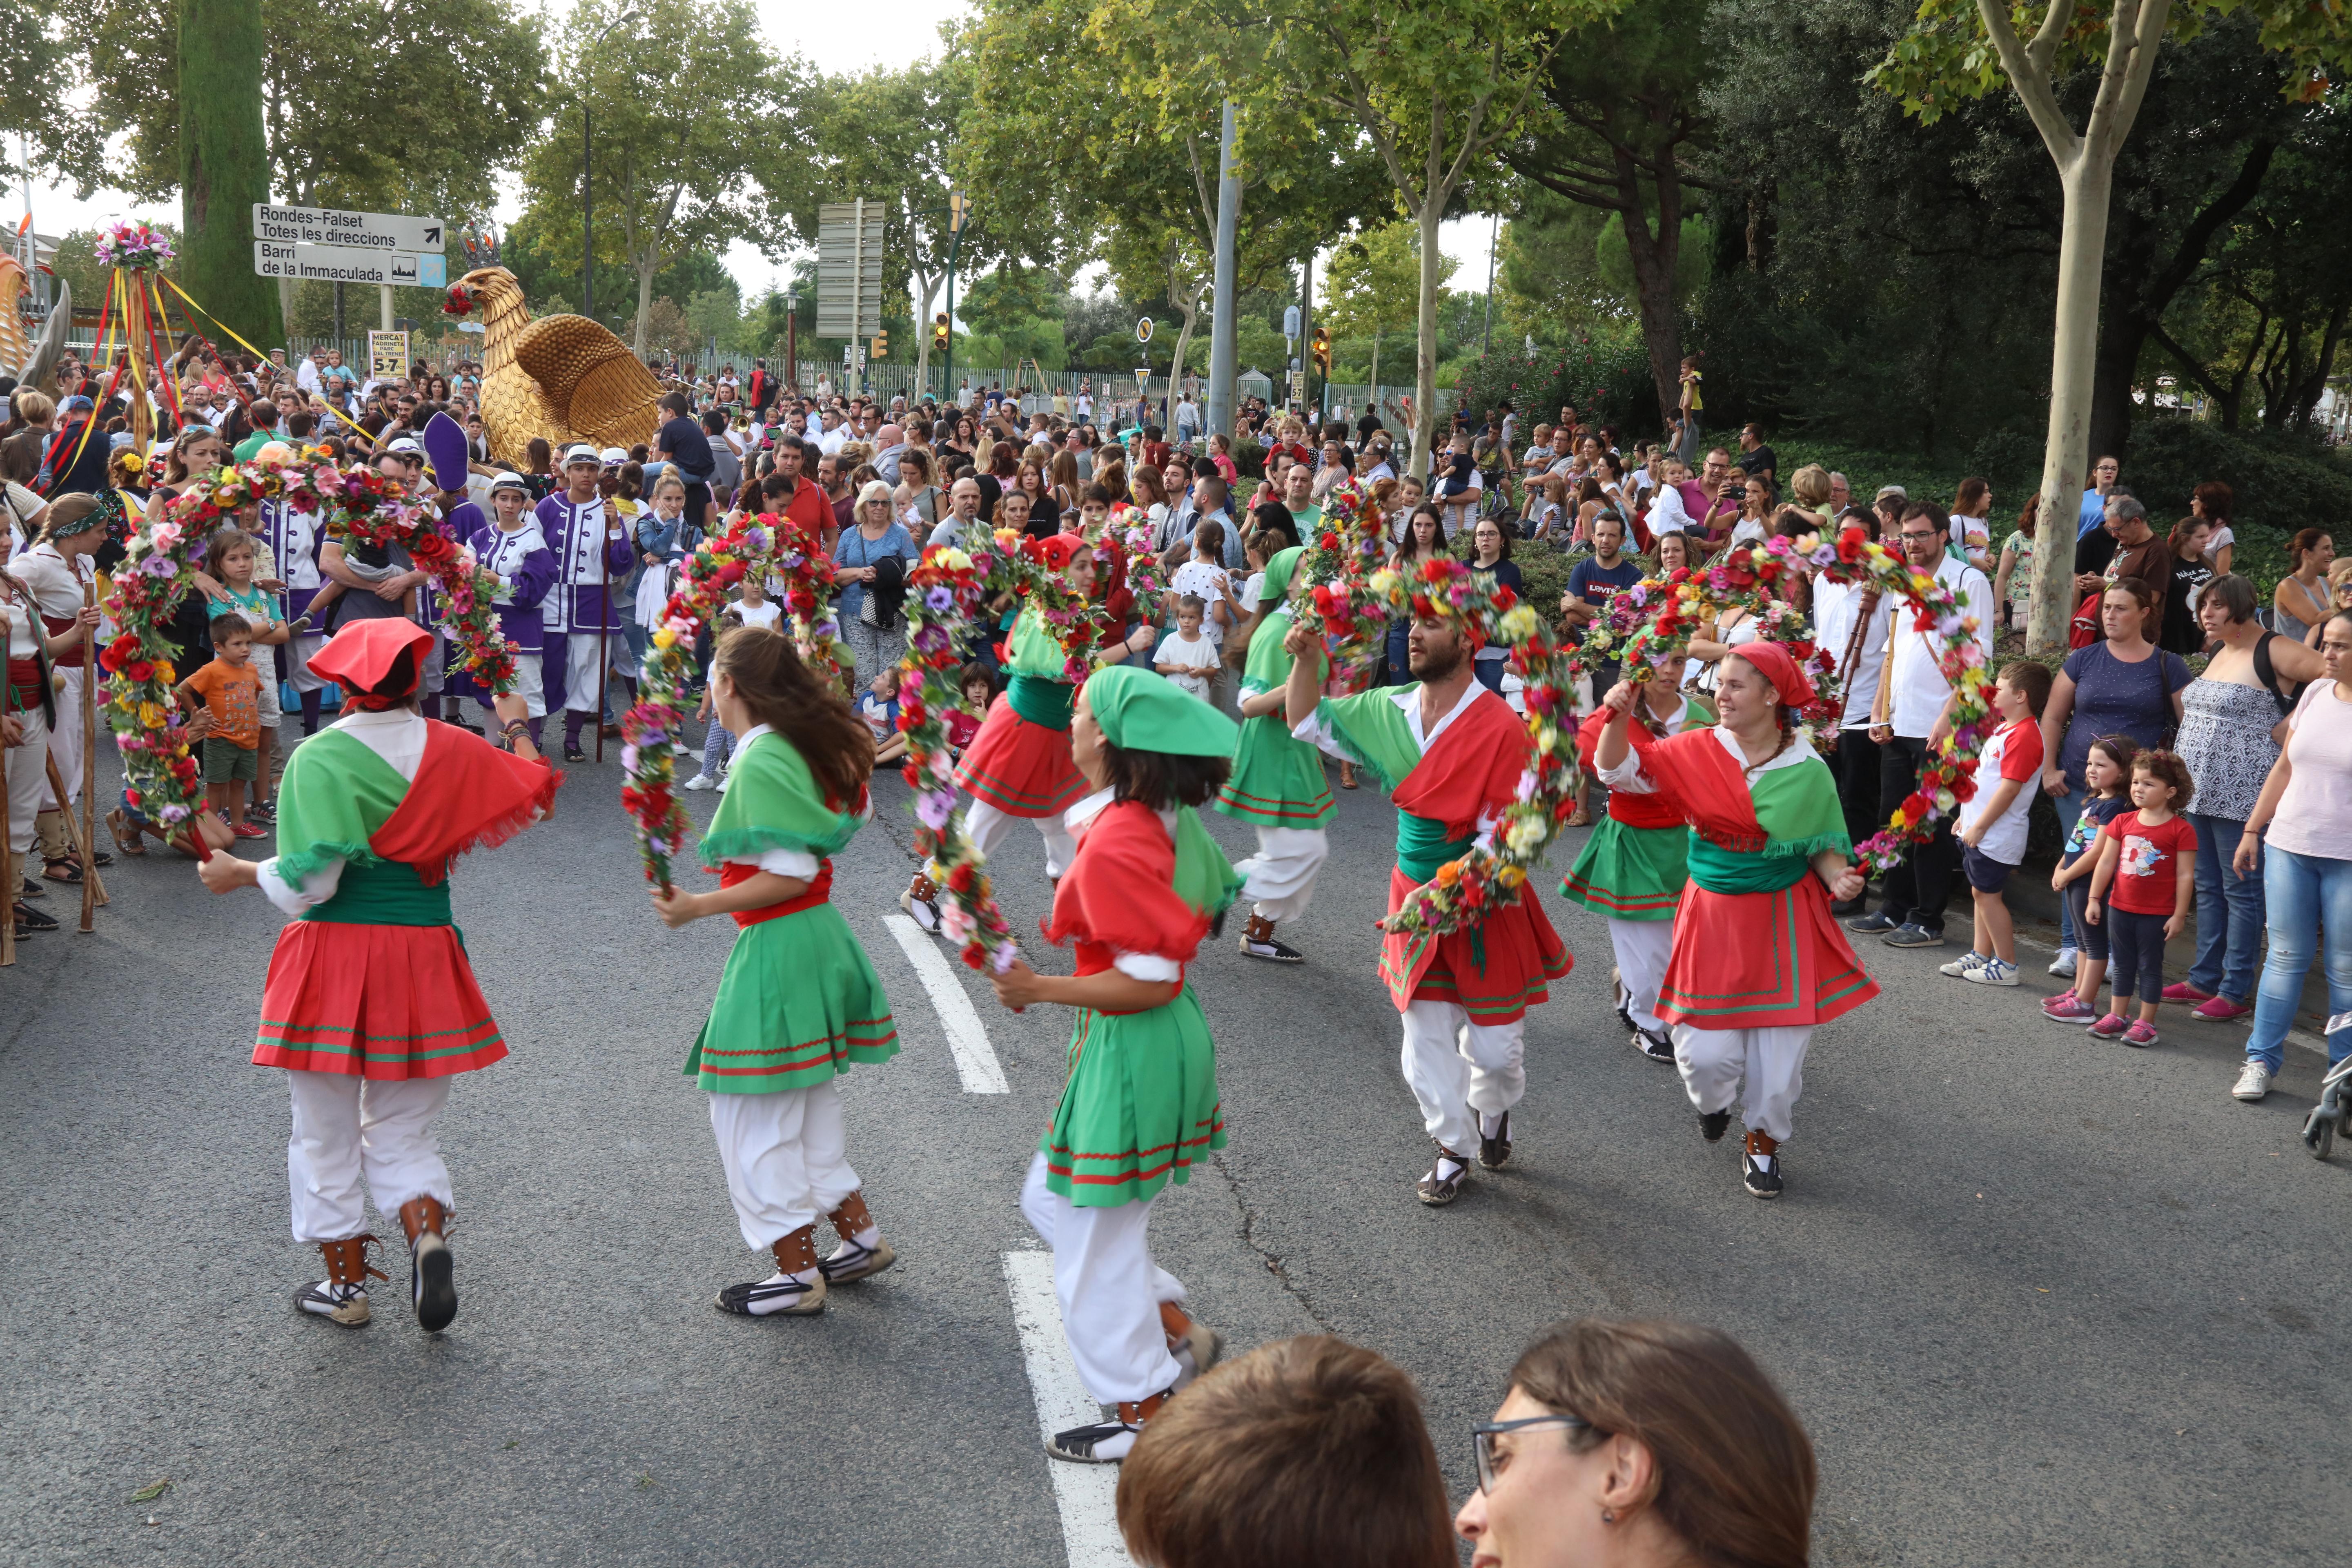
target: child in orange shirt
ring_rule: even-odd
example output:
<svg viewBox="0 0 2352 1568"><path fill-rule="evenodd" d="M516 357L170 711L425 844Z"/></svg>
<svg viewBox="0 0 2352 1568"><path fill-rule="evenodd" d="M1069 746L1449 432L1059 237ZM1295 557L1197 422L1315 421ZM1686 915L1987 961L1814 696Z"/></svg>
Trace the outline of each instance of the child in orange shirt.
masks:
<svg viewBox="0 0 2352 1568"><path fill-rule="evenodd" d="M265 830L245 820L245 786L257 780L260 729L260 679L251 661L253 626L242 615L228 614L213 617L209 628L216 658L180 683L174 694L185 709L205 708L213 724L204 742L204 768L209 808L227 821L236 837L262 837Z"/></svg>

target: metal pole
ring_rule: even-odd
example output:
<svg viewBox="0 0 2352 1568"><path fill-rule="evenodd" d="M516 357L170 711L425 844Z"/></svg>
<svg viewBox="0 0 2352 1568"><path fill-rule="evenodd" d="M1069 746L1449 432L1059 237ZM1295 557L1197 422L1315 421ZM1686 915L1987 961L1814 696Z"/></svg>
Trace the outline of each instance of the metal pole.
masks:
<svg viewBox="0 0 2352 1568"><path fill-rule="evenodd" d="M1302 263L1300 303L1300 355L1301 390L1310 395L1302 398L1303 403L1313 404L1313 370L1312 276L1313 251L1309 250Z"/></svg>
<svg viewBox="0 0 2352 1568"><path fill-rule="evenodd" d="M1499 232L1499 212L1493 216L1490 237L1489 267L1485 300L1485 324L1482 346L1482 359L1491 349L1492 306L1496 248Z"/></svg>
<svg viewBox="0 0 2352 1568"><path fill-rule="evenodd" d="M1235 335L1236 279L1235 246L1240 185L1234 168L1234 144L1236 130L1236 105L1230 98L1223 104L1220 145L1220 179L1214 256L1212 359L1206 425L1210 432L1232 436L1233 402L1237 364Z"/></svg>
<svg viewBox="0 0 2352 1568"><path fill-rule="evenodd" d="M593 184L591 167L592 114L589 104L583 96L583 314L591 320L594 320L593 272Z"/></svg>
<svg viewBox="0 0 2352 1568"><path fill-rule="evenodd" d="M955 403L955 386L953 378L954 349L955 268L960 246L961 224L951 227L948 262L946 300L949 330L944 359L941 401L944 405ZM961 416L947 416L951 421Z"/></svg>

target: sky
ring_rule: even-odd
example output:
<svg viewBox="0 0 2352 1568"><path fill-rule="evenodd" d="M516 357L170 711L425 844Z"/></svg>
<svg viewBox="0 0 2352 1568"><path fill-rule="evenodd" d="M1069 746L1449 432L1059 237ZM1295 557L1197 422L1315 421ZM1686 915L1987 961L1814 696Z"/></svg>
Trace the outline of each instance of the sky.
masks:
<svg viewBox="0 0 2352 1568"><path fill-rule="evenodd" d="M855 5L814 5L762 8L770 47L783 52L797 51L827 73L858 72L877 65L902 63L935 51L940 24L969 11L968 0L861 0ZM49 236L121 218L177 221L177 203L138 204L117 193L97 192L87 201L77 200L71 189L36 185L31 195L37 230ZM1490 218L1481 216L1449 222L1441 230L1441 248L1459 263L1454 287L1474 291L1485 289L1492 228ZM721 258L749 300L786 279L789 262L773 262L740 239ZM0 212L7 214L10 228L23 211L24 191L18 174ZM511 193L503 197L497 216L503 224L520 215L520 203ZM1391 216L1385 212L1368 216L1382 221Z"/></svg>

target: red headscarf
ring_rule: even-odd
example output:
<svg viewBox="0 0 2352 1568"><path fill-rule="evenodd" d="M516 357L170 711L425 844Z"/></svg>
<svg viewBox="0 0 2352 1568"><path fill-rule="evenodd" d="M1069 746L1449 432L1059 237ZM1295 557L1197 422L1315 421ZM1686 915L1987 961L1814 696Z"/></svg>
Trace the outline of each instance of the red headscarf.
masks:
<svg viewBox="0 0 2352 1568"><path fill-rule="evenodd" d="M1767 678L1777 690L1781 705L1802 708L1815 700L1816 692L1793 657L1780 644L1759 641L1738 646L1730 650L1730 656L1740 658Z"/></svg>
<svg viewBox="0 0 2352 1568"><path fill-rule="evenodd" d="M433 634L404 618L380 617L353 622L341 628L310 658L310 669L341 684L350 698L348 705L373 712L403 704L415 688L415 680L433 643ZM411 684L398 692L374 691L390 675L402 652L413 650Z"/></svg>

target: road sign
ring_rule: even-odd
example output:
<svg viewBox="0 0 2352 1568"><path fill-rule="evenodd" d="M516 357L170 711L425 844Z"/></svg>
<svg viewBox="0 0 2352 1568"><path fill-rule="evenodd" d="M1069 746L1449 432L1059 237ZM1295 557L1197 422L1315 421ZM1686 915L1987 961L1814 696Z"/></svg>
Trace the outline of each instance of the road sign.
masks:
<svg viewBox="0 0 2352 1568"><path fill-rule="evenodd" d="M255 241L255 271L259 277L347 283L440 288L446 285L446 260L441 254L422 255L412 251L374 251L342 247Z"/></svg>
<svg viewBox="0 0 2352 1568"><path fill-rule="evenodd" d="M257 240L334 247L378 252L443 252L447 229L442 219L436 217L291 206L252 203L253 237Z"/></svg>
<svg viewBox="0 0 2352 1568"><path fill-rule="evenodd" d="M883 252L887 210L882 204L861 198L850 202L825 204L819 207L817 330L818 336L853 338L868 336L880 329L883 275Z"/></svg>
<svg viewBox="0 0 2352 1568"><path fill-rule="evenodd" d="M1150 340L1153 329L1153 323L1151 318L1146 317L1139 320L1136 328L1136 335L1139 342L1148 343Z"/></svg>
<svg viewBox="0 0 2352 1568"><path fill-rule="evenodd" d="M371 378L376 381L405 382L409 373L409 336L407 332L397 331L370 331L368 335Z"/></svg>

